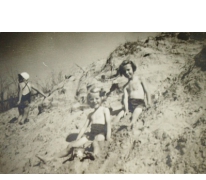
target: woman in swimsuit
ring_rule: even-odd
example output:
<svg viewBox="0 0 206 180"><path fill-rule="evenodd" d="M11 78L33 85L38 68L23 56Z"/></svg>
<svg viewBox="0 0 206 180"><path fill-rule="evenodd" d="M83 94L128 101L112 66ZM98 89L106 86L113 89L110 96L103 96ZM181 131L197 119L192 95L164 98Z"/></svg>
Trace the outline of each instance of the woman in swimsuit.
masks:
<svg viewBox="0 0 206 180"><path fill-rule="evenodd" d="M46 96L43 92L39 90L28 82L29 76L29 74L25 72L18 74L19 85L18 83L18 97L19 99L17 103L18 107L19 114L18 121L18 122L20 125L23 124L28 117L29 111L29 105L31 101L31 89L33 89L41 94L46 98Z"/></svg>

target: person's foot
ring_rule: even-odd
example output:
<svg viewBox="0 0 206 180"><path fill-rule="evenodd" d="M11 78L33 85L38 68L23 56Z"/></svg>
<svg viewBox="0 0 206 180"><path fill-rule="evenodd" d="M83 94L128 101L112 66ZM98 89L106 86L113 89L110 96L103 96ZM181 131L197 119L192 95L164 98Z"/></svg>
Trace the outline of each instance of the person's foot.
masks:
<svg viewBox="0 0 206 180"><path fill-rule="evenodd" d="M95 153L89 152L85 152L85 157L91 159L89 160L94 160L99 157L93 154Z"/></svg>

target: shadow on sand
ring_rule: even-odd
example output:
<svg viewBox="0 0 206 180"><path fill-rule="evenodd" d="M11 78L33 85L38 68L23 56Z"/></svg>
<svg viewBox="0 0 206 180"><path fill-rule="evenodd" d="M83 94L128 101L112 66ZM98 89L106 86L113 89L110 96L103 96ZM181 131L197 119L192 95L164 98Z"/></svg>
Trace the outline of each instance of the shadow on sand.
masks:
<svg viewBox="0 0 206 180"><path fill-rule="evenodd" d="M124 125L121 125L123 126L120 126L116 132L123 131L121 130L125 129L127 130L128 126Z"/></svg>
<svg viewBox="0 0 206 180"><path fill-rule="evenodd" d="M108 109L110 110L110 114L111 116L115 116L119 114L123 109L122 108L117 110L113 110L112 108Z"/></svg>
<svg viewBox="0 0 206 180"><path fill-rule="evenodd" d="M70 134L66 137L66 141L69 142L75 141L77 139L78 133L72 133Z"/></svg>
<svg viewBox="0 0 206 180"><path fill-rule="evenodd" d="M14 123L19 119L15 117L13 118L8 122L10 123Z"/></svg>

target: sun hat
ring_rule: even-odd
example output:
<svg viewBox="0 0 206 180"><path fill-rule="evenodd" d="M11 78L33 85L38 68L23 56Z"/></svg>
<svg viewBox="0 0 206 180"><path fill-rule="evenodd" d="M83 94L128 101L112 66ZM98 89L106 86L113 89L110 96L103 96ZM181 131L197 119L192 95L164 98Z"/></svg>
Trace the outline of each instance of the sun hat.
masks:
<svg viewBox="0 0 206 180"><path fill-rule="evenodd" d="M18 75L22 76L25 80L28 80L30 76L29 75L27 72L23 72Z"/></svg>

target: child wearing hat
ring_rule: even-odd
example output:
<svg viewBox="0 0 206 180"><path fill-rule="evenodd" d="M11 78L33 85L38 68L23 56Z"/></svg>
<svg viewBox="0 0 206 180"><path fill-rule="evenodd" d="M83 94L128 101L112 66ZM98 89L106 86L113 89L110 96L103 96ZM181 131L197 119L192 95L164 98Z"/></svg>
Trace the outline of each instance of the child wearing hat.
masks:
<svg viewBox="0 0 206 180"><path fill-rule="evenodd" d="M18 82L19 80L18 87L18 102L17 102L19 114L18 121L17 121L20 125L23 124L28 117L29 111L29 104L31 101L31 89L33 89L39 93L46 98L46 96L43 92L39 90L35 87L29 82L28 83L29 77L30 77L28 73L24 72L20 73L22 74L18 74Z"/></svg>

